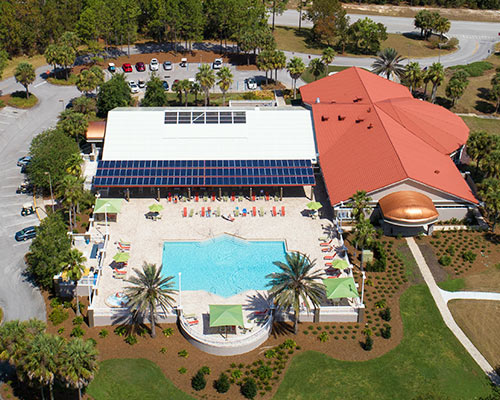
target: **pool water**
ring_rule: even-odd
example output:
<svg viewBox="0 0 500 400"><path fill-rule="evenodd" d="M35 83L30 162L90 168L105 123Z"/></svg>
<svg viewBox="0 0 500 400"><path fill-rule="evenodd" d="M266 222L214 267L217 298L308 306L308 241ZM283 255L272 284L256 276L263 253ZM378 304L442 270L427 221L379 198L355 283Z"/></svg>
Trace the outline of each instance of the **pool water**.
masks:
<svg viewBox="0 0 500 400"><path fill-rule="evenodd" d="M177 286L178 284L178 272L182 273L181 290L204 290L224 297L228 297L247 290L265 290L267 282L266 275L279 270L272 262L285 260L286 249L284 241L247 241L227 235L223 235L210 240L190 242L165 242L163 249L163 259L162 276L168 276L173 275Z"/></svg>

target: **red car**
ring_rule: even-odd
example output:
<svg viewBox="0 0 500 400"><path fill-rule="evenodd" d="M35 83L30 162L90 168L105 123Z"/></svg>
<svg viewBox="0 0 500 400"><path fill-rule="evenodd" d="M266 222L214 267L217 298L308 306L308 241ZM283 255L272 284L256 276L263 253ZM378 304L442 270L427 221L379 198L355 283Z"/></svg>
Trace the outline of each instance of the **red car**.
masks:
<svg viewBox="0 0 500 400"><path fill-rule="evenodd" d="M122 65L122 67L123 71L128 73L129 72L133 72L132 67L130 63L126 63Z"/></svg>
<svg viewBox="0 0 500 400"><path fill-rule="evenodd" d="M137 62L135 65L136 70L139 72L145 71L145 64L142 62Z"/></svg>

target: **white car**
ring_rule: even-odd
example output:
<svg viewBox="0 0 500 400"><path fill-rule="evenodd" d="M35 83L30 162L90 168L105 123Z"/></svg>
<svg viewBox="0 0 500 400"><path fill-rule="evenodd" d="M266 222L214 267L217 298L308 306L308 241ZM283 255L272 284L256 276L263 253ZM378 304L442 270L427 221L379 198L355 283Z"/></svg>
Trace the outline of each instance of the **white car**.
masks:
<svg viewBox="0 0 500 400"><path fill-rule="evenodd" d="M156 58L152 58L149 65L151 71L158 71L159 69L159 63L157 59Z"/></svg>
<svg viewBox="0 0 500 400"><path fill-rule="evenodd" d="M164 70L171 70L173 69L172 64L170 61L165 61L164 63L163 61L163 66Z"/></svg>
<svg viewBox="0 0 500 400"><path fill-rule="evenodd" d="M214 60L212 67L214 69L219 69L221 68L223 64L223 60L220 58L218 58Z"/></svg>
<svg viewBox="0 0 500 400"><path fill-rule="evenodd" d="M146 86L146 82L143 80L139 80L137 84L139 88L145 88Z"/></svg>
<svg viewBox="0 0 500 400"><path fill-rule="evenodd" d="M255 79L253 78L248 78L246 82L248 90L256 90L257 88L257 83Z"/></svg>
<svg viewBox="0 0 500 400"><path fill-rule="evenodd" d="M133 81L132 80L128 82L130 88L132 93L137 93L139 92L139 88L137 84Z"/></svg>

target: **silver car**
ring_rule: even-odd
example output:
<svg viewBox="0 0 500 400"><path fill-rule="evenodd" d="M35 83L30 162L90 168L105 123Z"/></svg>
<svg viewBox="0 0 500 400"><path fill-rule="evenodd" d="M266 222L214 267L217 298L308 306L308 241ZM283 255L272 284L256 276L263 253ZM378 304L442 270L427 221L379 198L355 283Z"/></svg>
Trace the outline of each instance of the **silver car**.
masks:
<svg viewBox="0 0 500 400"><path fill-rule="evenodd" d="M132 93L137 93L139 92L139 88L137 84L133 81L132 80L128 82L130 88Z"/></svg>
<svg viewBox="0 0 500 400"><path fill-rule="evenodd" d="M164 63L163 61L163 66L164 70L171 70L173 69L172 64L170 61L165 61Z"/></svg>

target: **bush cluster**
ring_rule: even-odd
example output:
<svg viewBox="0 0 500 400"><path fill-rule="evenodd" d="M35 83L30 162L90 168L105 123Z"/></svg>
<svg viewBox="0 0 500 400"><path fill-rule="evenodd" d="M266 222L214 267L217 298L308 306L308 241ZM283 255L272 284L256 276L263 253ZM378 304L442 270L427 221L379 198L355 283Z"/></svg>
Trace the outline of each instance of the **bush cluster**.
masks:
<svg viewBox="0 0 500 400"><path fill-rule="evenodd" d="M385 271L387 264L387 253L382 243L378 241L373 243L372 249L374 253L374 261L366 264L366 270L374 272L381 272Z"/></svg>
<svg viewBox="0 0 500 400"><path fill-rule="evenodd" d="M69 316L68 312L61 307L63 306L56 306L49 315L49 319L53 324L54 325L58 325L65 321Z"/></svg>
<svg viewBox="0 0 500 400"><path fill-rule="evenodd" d="M257 394L257 386L255 380L251 378L249 378L245 380L245 381L241 386L241 392L244 397L248 399L253 399Z"/></svg>
<svg viewBox="0 0 500 400"><path fill-rule="evenodd" d="M456 70L461 69L467 72L470 77L477 77L481 76L487 71L493 69L493 65L489 62L485 61L477 61L479 62L475 62L465 65L457 65L450 67L449 68L449 69Z"/></svg>
<svg viewBox="0 0 500 400"><path fill-rule="evenodd" d="M438 260L440 264L444 266L448 266L450 265L452 261L452 257L449 255L446 254L442 256Z"/></svg>
<svg viewBox="0 0 500 400"><path fill-rule="evenodd" d="M230 382L228 377L225 373L221 373L218 379L214 382L214 386L217 392L220 393L225 393L229 390L230 386Z"/></svg>

